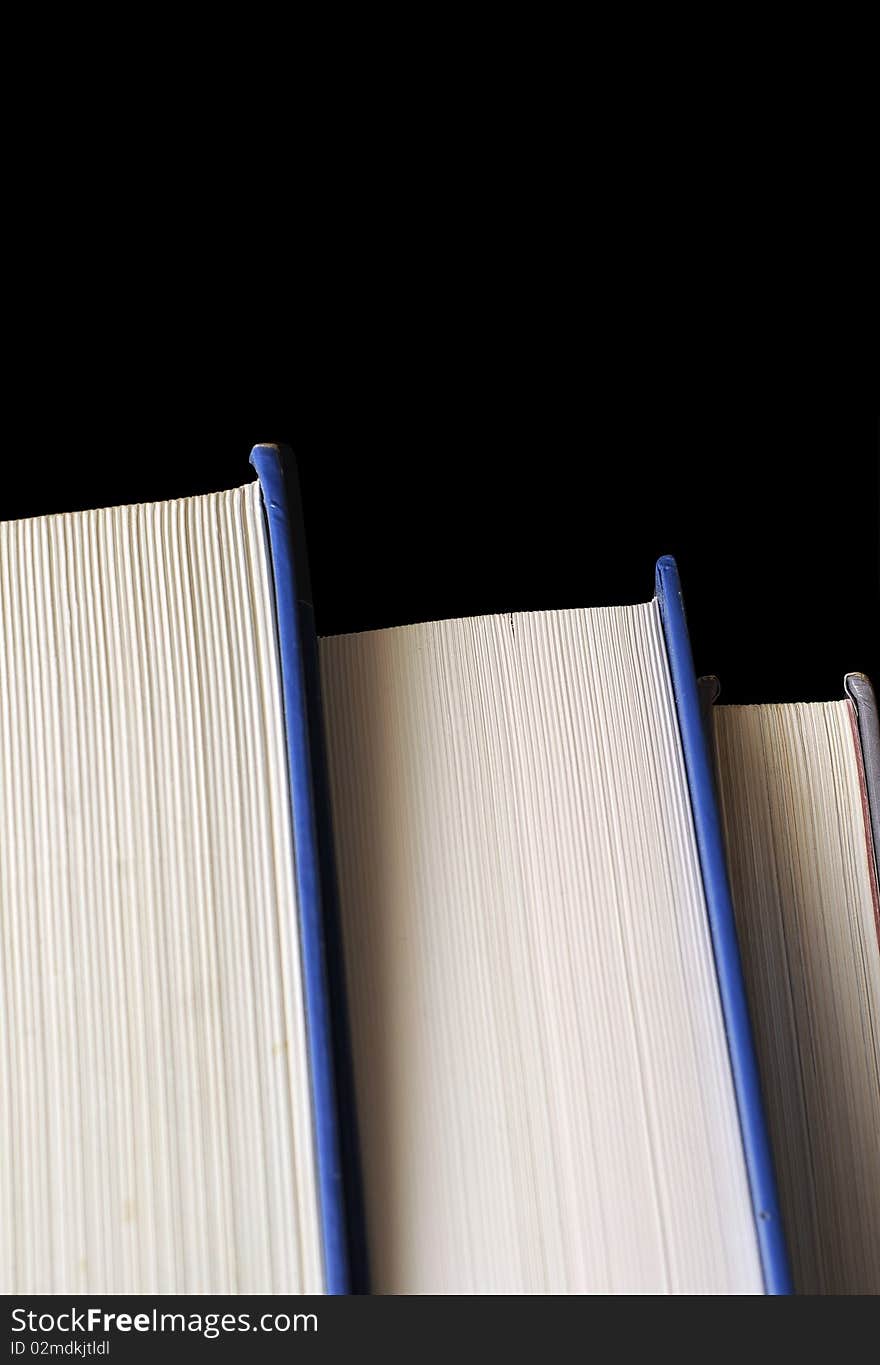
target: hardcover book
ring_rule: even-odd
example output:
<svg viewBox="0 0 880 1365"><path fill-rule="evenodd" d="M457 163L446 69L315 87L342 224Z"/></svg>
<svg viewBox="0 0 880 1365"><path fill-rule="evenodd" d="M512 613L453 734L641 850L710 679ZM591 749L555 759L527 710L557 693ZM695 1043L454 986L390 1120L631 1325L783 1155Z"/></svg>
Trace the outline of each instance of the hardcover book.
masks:
<svg viewBox="0 0 880 1365"><path fill-rule="evenodd" d="M848 674L845 683L847 698L830 702L712 707L710 724L717 756L717 776L738 932L777 1169L795 1289L802 1293L880 1293L880 901L878 897L876 842L880 769L876 702L865 675ZM718 699L718 680L707 681L706 695Z"/></svg>

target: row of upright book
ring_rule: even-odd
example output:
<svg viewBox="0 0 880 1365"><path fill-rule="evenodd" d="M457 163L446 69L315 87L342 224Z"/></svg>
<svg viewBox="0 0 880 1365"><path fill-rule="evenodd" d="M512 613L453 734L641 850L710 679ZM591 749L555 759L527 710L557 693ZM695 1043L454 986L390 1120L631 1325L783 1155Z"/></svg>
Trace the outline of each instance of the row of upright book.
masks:
<svg viewBox="0 0 880 1365"><path fill-rule="evenodd" d="M869 680L849 673L839 700L729 707L712 679L695 678L676 564L660 560L653 599L640 605L480 616L316 639L294 465L278 446L255 447L256 480L214 495L0 523L0 1291L8 1293L875 1293L880 1291L880 737Z"/></svg>

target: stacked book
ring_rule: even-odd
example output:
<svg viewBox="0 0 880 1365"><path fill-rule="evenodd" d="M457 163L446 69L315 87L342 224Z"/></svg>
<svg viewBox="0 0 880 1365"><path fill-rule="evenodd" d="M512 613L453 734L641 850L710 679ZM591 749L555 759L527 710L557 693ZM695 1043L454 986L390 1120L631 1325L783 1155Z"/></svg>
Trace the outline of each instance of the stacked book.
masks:
<svg viewBox="0 0 880 1365"><path fill-rule="evenodd" d="M675 562L659 561L653 599L639 605L474 617L316 639L293 465L277 446L253 450L257 479L223 494L0 523L0 1293L880 1293L880 736L871 684L850 673L842 697L822 704L723 705L716 680L695 678Z"/></svg>

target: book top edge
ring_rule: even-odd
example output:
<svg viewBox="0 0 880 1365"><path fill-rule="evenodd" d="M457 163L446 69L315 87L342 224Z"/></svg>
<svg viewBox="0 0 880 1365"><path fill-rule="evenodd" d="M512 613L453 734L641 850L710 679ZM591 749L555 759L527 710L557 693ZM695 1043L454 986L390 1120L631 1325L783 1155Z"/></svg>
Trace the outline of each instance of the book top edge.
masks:
<svg viewBox="0 0 880 1365"><path fill-rule="evenodd" d="M122 512L184 504L224 496L257 486L259 480L253 479L230 488L221 488L203 492L179 495L174 497L137 502L128 502L42 513L24 517L0 518L0 528L26 524L62 520L88 518L112 512Z"/></svg>

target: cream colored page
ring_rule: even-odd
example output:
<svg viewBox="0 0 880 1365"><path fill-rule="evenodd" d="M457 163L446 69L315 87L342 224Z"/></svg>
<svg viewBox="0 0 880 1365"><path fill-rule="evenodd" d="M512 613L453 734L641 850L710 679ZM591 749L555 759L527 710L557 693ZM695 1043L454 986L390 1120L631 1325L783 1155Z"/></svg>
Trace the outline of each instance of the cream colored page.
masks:
<svg viewBox="0 0 880 1365"><path fill-rule="evenodd" d="M629 608L541 613L453 621L323 640L321 658L373 1281L379 1292L762 1292L762 1282L674 707L657 604Z"/></svg>
<svg viewBox="0 0 880 1365"><path fill-rule="evenodd" d="M880 1292L880 959L867 855L866 832L849 702L714 708L721 793L736 914L795 1286L803 1293Z"/></svg>
<svg viewBox="0 0 880 1365"><path fill-rule="evenodd" d="M266 539L258 484L209 497L8 523L0 526L0 1287L6 1293L252 1293L321 1289L321 1271L279 676Z"/></svg>

